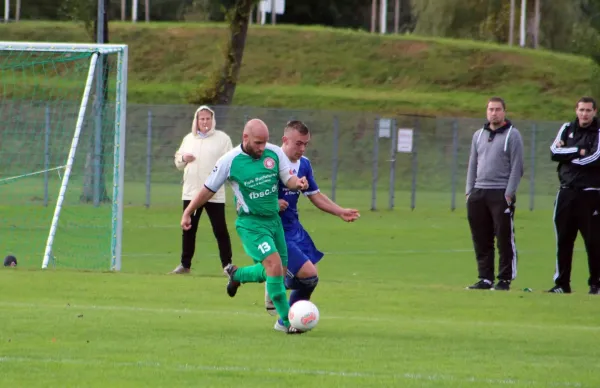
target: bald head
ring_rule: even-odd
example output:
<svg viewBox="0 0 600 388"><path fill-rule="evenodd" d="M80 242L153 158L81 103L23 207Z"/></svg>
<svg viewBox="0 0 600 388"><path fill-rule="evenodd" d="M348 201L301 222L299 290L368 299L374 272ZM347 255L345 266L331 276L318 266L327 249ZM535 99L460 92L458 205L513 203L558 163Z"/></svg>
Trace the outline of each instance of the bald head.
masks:
<svg viewBox="0 0 600 388"><path fill-rule="evenodd" d="M269 139L269 133L267 125L261 119L251 119L246 124L243 131L243 143L244 151L252 157L257 159L261 157L264 150Z"/></svg>
<svg viewBox="0 0 600 388"><path fill-rule="evenodd" d="M243 133L254 136L267 137L268 139L269 133L268 128L266 124L262 120L258 119L251 119L245 125Z"/></svg>

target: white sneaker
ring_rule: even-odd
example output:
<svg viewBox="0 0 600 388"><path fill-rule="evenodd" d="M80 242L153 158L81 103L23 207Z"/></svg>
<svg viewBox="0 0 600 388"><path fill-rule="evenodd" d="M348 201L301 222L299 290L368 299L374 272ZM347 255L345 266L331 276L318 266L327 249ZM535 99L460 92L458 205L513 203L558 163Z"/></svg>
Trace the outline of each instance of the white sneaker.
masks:
<svg viewBox="0 0 600 388"><path fill-rule="evenodd" d="M288 334L301 334L305 333L305 332L292 327L291 326L287 327L281 323L279 319L275 322L274 328L277 332L278 331Z"/></svg>
<svg viewBox="0 0 600 388"><path fill-rule="evenodd" d="M266 283L265 285L265 298L264 300L265 304L265 308L268 314L272 316L277 316L277 312L273 302L269 296L267 291L266 288Z"/></svg>
<svg viewBox="0 0 600 388"><path fill-rule="evenodd" d="M186 274L190 273L191 269L187 268L184 268L180 263L174 270L169 273L172 274Z"/></svg>
<svg viewBox="0 0 600 388"><path fill-rule="evenodd" d="M278 331L282 332L287 333L288 329L285 325L281 324L279 320L278 319L275 323L274 328L277 332Z"/></svg>

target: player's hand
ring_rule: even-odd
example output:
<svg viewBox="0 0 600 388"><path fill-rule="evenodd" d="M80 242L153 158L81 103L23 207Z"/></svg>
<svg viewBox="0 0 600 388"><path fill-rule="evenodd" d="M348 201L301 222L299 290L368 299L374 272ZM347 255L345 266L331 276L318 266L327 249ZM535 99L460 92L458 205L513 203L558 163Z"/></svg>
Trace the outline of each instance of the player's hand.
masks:
<svg viewBox="0 0 600 388"><path fill-rule="evenodd" d="M585 156L586 154L586 149L581 149L579 153L580 155L581 156Z"/></svg>
<svg viewBox="0 0 600 388"><path fill-rule="evenodd" d="M558 148L562 148L560 147L564 146L564 141L560 140L561 141L556 142L556 147Z"/></svg>
<svg viewBox="0 0 600 388"><path fill-rule="evenodd" d="M352 222L359 218L360 218L360 214L358 210L354 209L342 209L342 211L339 216L341 219L347 222Z"/></svg>
<svg viewBox="0 0 600 388"><path fill-rule="evenodd" d="M184 162L189 163L193 162L195 159L194 155L189 153L185 153L183 156L183 158Z"/></svg>
<svg viewBox="0 0 600 388"><path fill-rule="evenodd" d="M511 206L513 203L513 198L510 196L505 196L505 199L508 205Z"/></svg>
<svg viewBox="0 0 600 388"><path fill-rule="evenodd" d="M280 199L278 200L279 206L279 211L282 212L286 210L289 205L290 204L286 201L282 199Z"/></svg>
<svg viewBox="0 0 600 388"><path fill-rule="evenodd" d="M301 177L303 178L298 178L296 182L296 188L301 191L304 190L308 189L308 183L306 177Z"/></svg>
<svg viewBox="0 0 600 388"><path fill-rule="evenodd" d="M188 214L184 212L183 216L182 214L181 224L181 228L186 231L190 229L192 225L191 218L191 216L187 215Z"/></svg>

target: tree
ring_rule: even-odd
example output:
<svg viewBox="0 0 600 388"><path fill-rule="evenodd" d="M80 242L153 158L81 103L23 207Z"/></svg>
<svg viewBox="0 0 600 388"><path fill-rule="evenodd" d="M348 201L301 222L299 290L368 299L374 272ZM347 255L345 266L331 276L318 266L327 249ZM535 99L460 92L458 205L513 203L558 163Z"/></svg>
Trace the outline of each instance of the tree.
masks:
<svg viewBox="0 0 600 388"><path fill-rule="evenodd" d="M198 91L196 96L192 98L190 102L198 104L228 105L232 103L242 62L248 31L249 20L252 9L260 0L235 0L234 4L227 9L226 18L229 24L229 35L228 40L224 54L225 60L222 68L214 72L202 89Z"/></svg>

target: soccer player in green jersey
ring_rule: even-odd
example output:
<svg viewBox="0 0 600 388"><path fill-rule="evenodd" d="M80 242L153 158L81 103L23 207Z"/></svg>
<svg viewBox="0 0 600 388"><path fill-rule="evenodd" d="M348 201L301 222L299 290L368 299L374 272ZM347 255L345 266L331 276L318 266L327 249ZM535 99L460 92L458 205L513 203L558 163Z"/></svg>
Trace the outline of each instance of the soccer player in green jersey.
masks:
<svg viewBox="0 0 600 388"><path fill-rule="evenodd" d="M279 179L291 190L304 190L308 188L307 178L299 178L292 174L289 160L280 147L269 143L269 132L265 123L258 119L251 119L244 128L242 143L221 157L205 182L204 186L184 211L180 226L187 231L191 226L191 216L195 210L204 205L225 182L229 181L234 192L237 212L236 227L245 251L254 260L255 265L239 268L233 264L226 267L229 278L227 289L228 296L234 297L241 283L253 282L258 283L266 282L267 291L288 334L296 334L301 332L290 326L288 318L289 309L284 282L284 267L287 267L287 250L282 223L279 215L278 192Z"/></svg>

